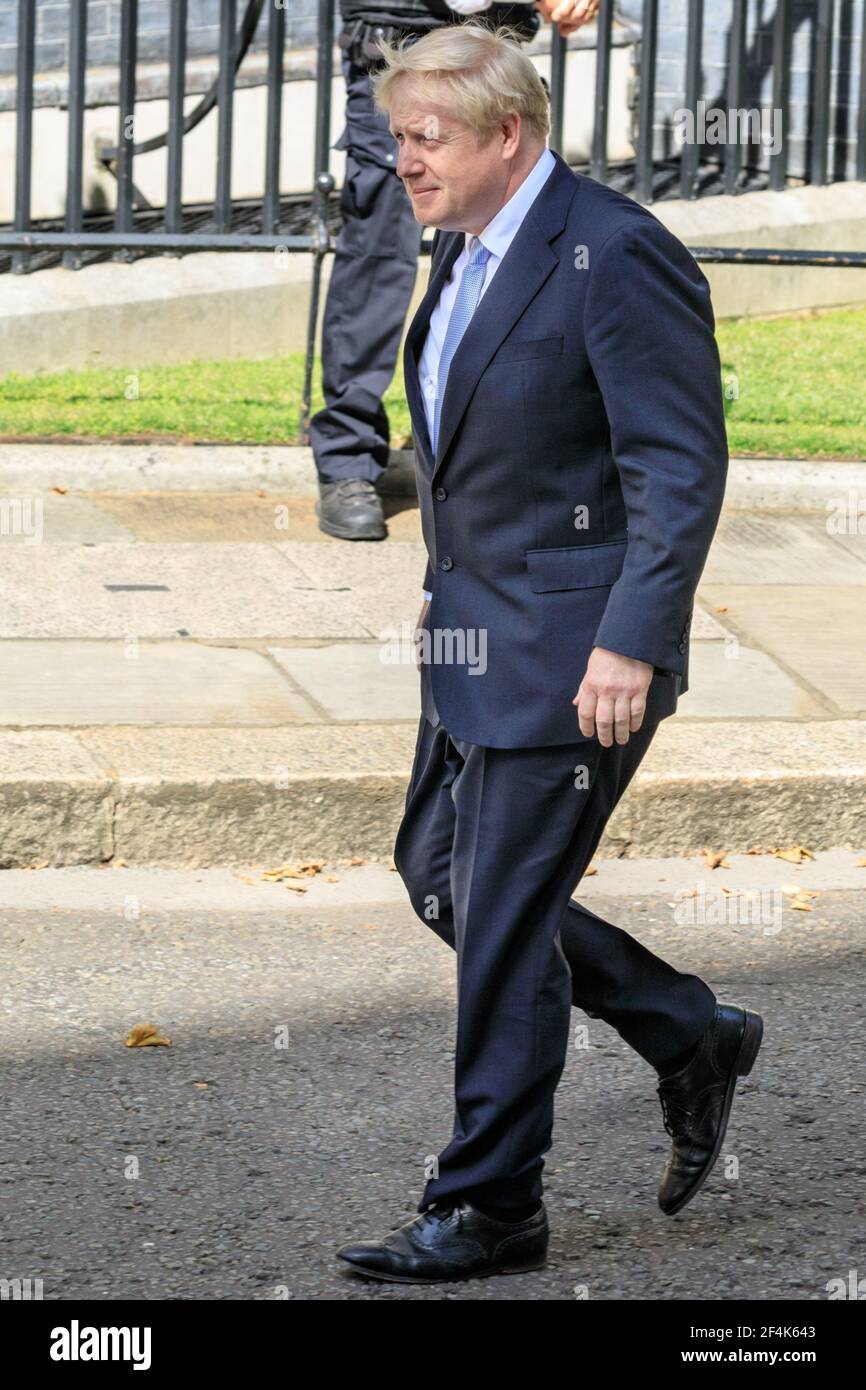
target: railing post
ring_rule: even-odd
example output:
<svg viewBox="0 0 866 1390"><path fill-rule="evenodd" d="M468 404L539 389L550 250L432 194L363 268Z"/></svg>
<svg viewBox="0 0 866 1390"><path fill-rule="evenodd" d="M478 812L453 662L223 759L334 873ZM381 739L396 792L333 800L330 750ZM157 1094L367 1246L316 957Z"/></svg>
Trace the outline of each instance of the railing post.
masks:
<svg viewBox="0 0 866 1390"><path fill-rule="evenodd" d="M637 200L643 203L651 203L653 195L653 169L655 90L658 30L658 0L644 0L640 44L638 131L638 143L636 165L635 192Z"/></svg>
<svg viewBox="0 0 866 1390"><path fill-rule="evenodd" d="M731 24L727 82L727 97L728 115L726 125L726 141L724 159L724 187L726 195L736 194L743 162L740 122L740 116L743 106L744 74L746 41L746 0L734 0ZM733 112L736 125L733 140L730 126L731 112Z"/></svg>
<svg viewBox="0 0 866 1390"><path fill-rule="evenodd" d="M263 231L270 234L278 233L280 218L280 171L283 61L285 38L285 11L282 6L270 0L268 35L268 61L265 172L265 184L263 210Z"/></svg>
<svg viewBox="0 0 866 1390"><path fill-rule="evenodd" d="M218 232L228 232L231 222L231 181L232 159L233 102L236 49L236 0L221 0L220 14L218 96L217 175L215 210L216 228Z"/></svg>
<svg viewBox="0 0 866 1390"><path fill-rule="evenodd" d="M594 101L594 117L590 167L591 177L602 182L606 179L608 170L608 123L613 11L613 0L602 0L597 20L597 41L596 74Z"/></svg>
<svg viewBox="0 0 866 1390"><path fill-rule="evenodd" d="M117 196L114 224L116 232L130 232L132 228L134 133L137 50L137 0L121 0L121 35L119 65L119 126L116 176ZM122 250L115 253L115 259L131 260L130 252Z"/></svg>
<svg viewBox="0 0 866 1390"><path fill-rule="evenodd" d="M824 185L827 181L828 163L828 148L831 100L831 73L833 38L834 0L819 0L815 24L815 54L814 99L810 180L812 184Z"/></svg>
<svg viewBox="0 0 866 1390"><path fill-rule="evenodd" d="M683 199L691 199L696 196L697 180L700 156L700 145L698 138L697 110L702 88L702 60L704 5L702 0L689 0L686 59L685 107L691 114L693 139L684 143L681 151L680 194Z"/></svg>
<svg viewBox="0 0 866 1390"><path fill-rule="evenodd" d="M859 90L857 126L857 147L855 177L859 181L866 181L866 0L863 2L860 54Z"/></svg>
<svg viewBox="0 0 866 1390"><path fill-rule="evenodd" d="M182 228L182 191L187 9L187 0L172 0L169 46L169 125L167 143L167 170L165 231L178 234Z"/></svg>
<svg viewBox="0 0 866 1390"><path fill-rule="evenodd" d="M69 16L69 49L67 167L64 230L69 233L80 233L83 226L83 136L86 94L87 0L71 0ZM81 254L74 249L63 252L63 267L78 270L82 263Z"/></svg>
<svg viewBox="0 0 866 1390"><path fill-rule="evenodd" d="M19 0L17 25L16 98L16 150L14 231L27 232L31 227L33 87L35 40L35 0ZM12 268L15 273L25 273L29 263L29 252L20 250L13 255Z"/></svg>
<svg viewBox="0 0 866 1390"><path fill-rule="evenodd" d="M790 95L790 74L792 31L791 0L778 0L774 21L772 58L773 66L772 97L772 115L774 122L778 113L781 124L781 143L778 153L771 154L769 183L772 191L783 191L787 186L788 136L788 119Z"/></svg>
<svg viewBox="0 0 866 1390"><path fill-rule="evenodd" d="M314 179L312 210L313 261L300 420L300 442L308 445L312 392L312 377L324 255L329 247L328 216L329 198L335 182L330 170L330 136L334 30L334 0L318 0L318 46L317 50Z"/></svg>
<svg viewBox="0 0 866 1390"><path fill-rule="evenodd" d="M551 26L551 42L550 115L551 126L549 138L549 147L563 155L564 104L564 95L567 49L567 40Z"/></svg>

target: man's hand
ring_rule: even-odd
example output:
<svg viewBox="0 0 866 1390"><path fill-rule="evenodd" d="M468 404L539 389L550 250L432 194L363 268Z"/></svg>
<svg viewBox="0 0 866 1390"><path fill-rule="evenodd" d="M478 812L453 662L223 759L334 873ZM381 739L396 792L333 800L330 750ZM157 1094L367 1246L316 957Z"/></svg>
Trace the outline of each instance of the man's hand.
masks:
<svg viewBox="0 0 866 1390"><path fill-rule="evenodd" d="M627 743L630 735L640 729L645 713L647 692L654 672L653 665L596 646L591 653L585 674L573 703L577 707L580 731L587 738L597 731L599 742L605 747Z"/></svg>
<svg viewBox="0 0 866 1390"><path fill-rule="evenodd" d="M430 604L428 600L425 600L422 605L419 616L413 636L414 640L414 655L416 668L420 669L421 665L420 654L420 649L421 633Z"/></svg>
<svg viewBox="0 0 866 1390"><path fill-rule="evenodd" d="M562 37L568 37L585 24L596 18L600 5L600 0L536 0L535 7L541 14L545 21L557 24L558 31Z"/></svg>

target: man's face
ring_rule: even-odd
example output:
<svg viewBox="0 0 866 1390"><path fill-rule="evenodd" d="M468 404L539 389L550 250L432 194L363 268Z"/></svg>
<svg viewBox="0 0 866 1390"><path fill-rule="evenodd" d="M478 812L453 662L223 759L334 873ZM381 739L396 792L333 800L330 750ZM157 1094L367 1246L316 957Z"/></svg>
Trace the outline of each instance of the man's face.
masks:
<svg viewBox="0 0 866 1390"><path fill-rule="evenodd" d="M481 231L504 203L519 141L519 117L508 118L484 146L468 126L454 117L444 103L448 91L433 81L422 87L403 76L395 85L390 115L390 128L399 146L397 172L409 194L417 222L446 230Z"/></svg>

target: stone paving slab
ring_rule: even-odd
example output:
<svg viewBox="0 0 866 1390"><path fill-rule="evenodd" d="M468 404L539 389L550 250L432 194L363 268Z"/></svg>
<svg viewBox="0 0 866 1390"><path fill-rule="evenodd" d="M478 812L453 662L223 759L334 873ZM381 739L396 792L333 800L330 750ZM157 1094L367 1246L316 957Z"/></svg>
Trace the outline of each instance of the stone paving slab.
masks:
<svg viewBox="0 0 866 1390"><path fill-rule="evenodd" d="M134 533L94 501L80 494L70 492L65 495L48 492L35 494L31 488L22 493L0 493L0 546L30 548L36 544L54 545L61 544L89 545L110 542L130 542L136 539Z"/></svg>
<svg viewBox="0 0 866 1390"><path fill-rule="evenodd" d="M366 719L377 722L418 719L419 713L419 674L412 658L412 647L395 641L394 645L344 643L320 647L268 648L274 658L289 674L298 687L314 699L332 719L343 721Z"/></svg>
<svg viewBox="0 0 866 1390"><path fill-rule="evenodd" d="M3 555L3 603L0 607L0 638L161 638L183 635L205 638L358 638L372 635L355 614L347 586L335 586L326 593L274 546L264 545L105 545L91 547L30 547L11 550Z"/></svg>
<svg viewBox="0 0 866 1390"><path fill-rule="evenodd" d="M769 651L797 677L802 685L824 697L828 708L847 714L866 713L866 621L866 595L861 587L823 586L804 584L789 588L777 585L706 585L702 591L707 598L726 605L725 619L749 640Z"/></svg>
<svg viewBox="0 0 866 1390"><path fill-rule="evenodd" d="M107 724L188 725L221 726L287 724L320 720L320 713L281 676L266 656L246 649L200 645L178 639L172 643L60 642L56 641L0 642L0 725L90 726Z"/></svg>
<svg viewBox="0 0 866 1390"><path fill-rule="evenodd" d="M706 585L719 583L797 585L817 580L825 584L866 585L866 545L860 556L826 532L826 518L818 514L805 518L739 514L722 516L701 581Z"/></svg>

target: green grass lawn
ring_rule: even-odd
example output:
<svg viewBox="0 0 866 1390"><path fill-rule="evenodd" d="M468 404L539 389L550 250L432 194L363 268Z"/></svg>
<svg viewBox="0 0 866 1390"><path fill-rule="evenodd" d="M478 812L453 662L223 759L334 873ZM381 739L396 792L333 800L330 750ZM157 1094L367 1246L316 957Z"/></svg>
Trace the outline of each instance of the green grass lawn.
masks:
<svg viewBox="0 0 866 1390"><path fill-rule="evenodd" d="M261 361L202 362L180 366L151 367L30 375L8 374L0 380L0 438L39 437L135 438L292 444L298 437L303 365L300 355ZM731 454L807 457L865 458L866 450L866 311L858 309L767 320L722 321L718 327ZM409 417L399 372L385 398L396 446L410 435ZM316 370L313 410L322 405Z"/></svg>

